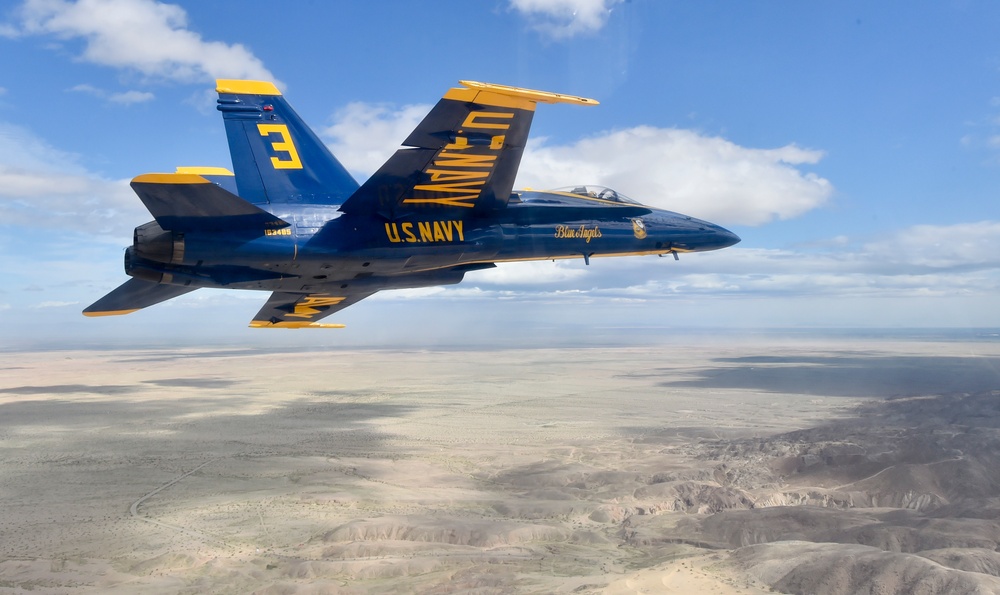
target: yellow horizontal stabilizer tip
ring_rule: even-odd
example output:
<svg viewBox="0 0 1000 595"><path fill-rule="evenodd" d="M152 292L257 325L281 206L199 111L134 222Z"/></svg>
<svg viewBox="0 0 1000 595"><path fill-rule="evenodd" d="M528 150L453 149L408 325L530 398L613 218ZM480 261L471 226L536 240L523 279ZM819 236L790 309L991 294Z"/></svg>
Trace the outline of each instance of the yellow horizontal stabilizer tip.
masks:
<svg viewBox="0 0 1000 595"><path fill-rule="evenodd" d="M240 94L261 95L270 95L281 96L281 93L273 83L268 81L243 80L229 79L217 79L217 86L216 91L219 93Z"/></svg>
<svg viewBox="0 0 1000 595"><path fill-rule="evenodd" d="M307 328L346 328L346 325L342 324L321 323L302 321L282 321L275 323L268 321L264 321L252 320L249 325L252 328L288 328L292 329Z"/></svg>
<svg viewBox="0 0 1000 595"><path fill-rule="evenodd" d="M136 183L165 184L210 184L211 182L200 175L189 173L150 173L137 176L131 182Z"/></svg>
<svg viewBox="0 0 1000 595"><path fill-rule="evenodd" d="M180 174L214 175L219 175L234 176L234 173L227 169L222 167L198 166L177 166L175 173Z"/></svg>
<svg viewBox="0 0 1000 595"><path fill-rule="evenodd" d="M124 310L104 311L84 311L83 314L85 316L92 317L111 316L124 315L129 314L133 312L138 311L138 309L128 309Z"/></svg>
<svg viewBox="0 0 1000 595"><path fill-rule="evenodd" d="M599 105L598 101L593 99L557 93L527 89L491 83L484 83L475 81L462 80L458 81L466 87L488 91L499 94L523 98L533 101L552 104L557 103L566 103L582 105Z"/></svg>

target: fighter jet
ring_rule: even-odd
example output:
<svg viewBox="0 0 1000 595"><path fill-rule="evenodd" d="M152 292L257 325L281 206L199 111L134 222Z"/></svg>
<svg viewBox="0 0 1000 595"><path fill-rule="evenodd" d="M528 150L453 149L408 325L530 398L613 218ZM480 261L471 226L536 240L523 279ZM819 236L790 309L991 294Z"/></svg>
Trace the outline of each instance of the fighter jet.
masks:
<svg viewBox="0 0 1000 595"><path fill-rule="evenodd" d="M251 289L273 292L249 325L256 328L325 328L344 326L317 322L382 290L457 284L470 271L491 268L502 262L560 259L634 255L673 255L725 248L741 241L735 234L715 224L641 204L608 187L580 184L552 190L512 190L537 103L595 105L597 100L468 80L447 92L385 164L360 186L269 81L217 80L218 110L222 112L234 169L183 167L171 173L140 174L130 184L155 220L135 228L132 244L125 250L124 267L130 279L83 311L86 316L124 315L201 288Z"/></svg>

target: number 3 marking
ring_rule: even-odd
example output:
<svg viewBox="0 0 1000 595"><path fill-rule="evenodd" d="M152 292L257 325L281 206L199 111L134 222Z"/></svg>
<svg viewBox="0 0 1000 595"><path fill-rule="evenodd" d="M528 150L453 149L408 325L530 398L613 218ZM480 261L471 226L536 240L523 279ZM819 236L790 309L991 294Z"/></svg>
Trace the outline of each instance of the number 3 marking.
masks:
<svg viewBox="0 0 1000 595"><path fill-rule="evenodd" d="M280 140L275 140L271 142L272 149L276 152L283 152L288 154L289 159L280 159L277 157L271 157L272 166L276 169L303 169L299 156L290 136L287 126L283 124L258 124L257 126L261 136L268 137L271 133L275 133L280 136Z"/></svg>

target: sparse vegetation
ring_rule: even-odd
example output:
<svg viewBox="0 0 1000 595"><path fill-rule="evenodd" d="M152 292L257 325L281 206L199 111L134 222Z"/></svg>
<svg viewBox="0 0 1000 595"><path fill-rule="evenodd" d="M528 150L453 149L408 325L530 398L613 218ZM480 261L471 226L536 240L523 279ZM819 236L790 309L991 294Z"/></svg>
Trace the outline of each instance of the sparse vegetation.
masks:
<svg viewBox="0 0 1000 595"><path fill-rule="evenodd" d="M0 462L5 505L0 510L0 586L11 589L67 592L122 589L280 593L435 591L592 593L627 584L712 593L846 593L871 591L940 593L991 592L1000 584L1000 392L982 390L986 375L969 373L977 365L996 366L1000 346L976 345L989 357L958 355L966 346L947 344L871 345L862 359L846 347L769 346L765 361L748 348L650 349L539 351L296 354L295 371L279 356L247 353L206 360L196 352L32 354L0 354L0 359L19 360L0 381ZM792 378L807 382L802 366L866 365L864 375L896 373L892 358L945 376L964 375L975 389L946 394L857 394L857 387L803 385L801 392L779 370L797 369ZM751 357L755 373L738 375ZM100 383L113 378L113 392Z"/></svg>

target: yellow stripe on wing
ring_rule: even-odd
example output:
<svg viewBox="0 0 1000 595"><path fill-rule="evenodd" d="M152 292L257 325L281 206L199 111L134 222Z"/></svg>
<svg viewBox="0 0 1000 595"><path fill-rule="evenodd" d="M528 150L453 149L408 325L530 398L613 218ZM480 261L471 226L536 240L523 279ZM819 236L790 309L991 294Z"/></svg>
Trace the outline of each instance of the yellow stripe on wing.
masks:
<svg viewBox="0 0 1000 595"><path fill-rule="evenodd" d="M131 181L135 183L166 184L211 184L210 181L200 175L189 173L150 173L137 176Z"/></svg>
<svg viewBox="0 0 1000 595"><path fill-rule="evenodd" d="M138 308L134 309L117 310L109 311L84 311L82 315L89 317L116 316L129 314L138 311Z"/></svg>
<svg viewBox="0 0 1000 595"><path fill-rule="evenodd" d="M553 104L558 103L567 103L581 105L599 105L598 101L593 99L558 93L521 88L497 84L463 80L459 80L461 84L469 88L482 90L502 95L527 99L531 101Z"/></svg>
<svg viewBox="0 0 1000 595"><path fill-rule="evenodd" d="M442 97L446 99L494 107L502 107L520 109L530 111L534 111L536 106L536 102L531 100L519 97L489 92L468 88L452 88Z"/></svg>
<svg viewBox="0 0 1000 595"><path fill-rule="evenodd" d="M459 82L467 88L453 88L446 92L443 98L453 100L497 107L515 108L533 111L537 103L567 103L581 105L598 105L598 101L591 99L569 95L473 81L463 80Z"/></svg>
<svg viewBox="0 0 1000 595"><path fill-rule="evenodd" d="M216 175L234 176L234 173L227 169L222 167L200 166L177 166L175 173L179 174Z"/></svg>

